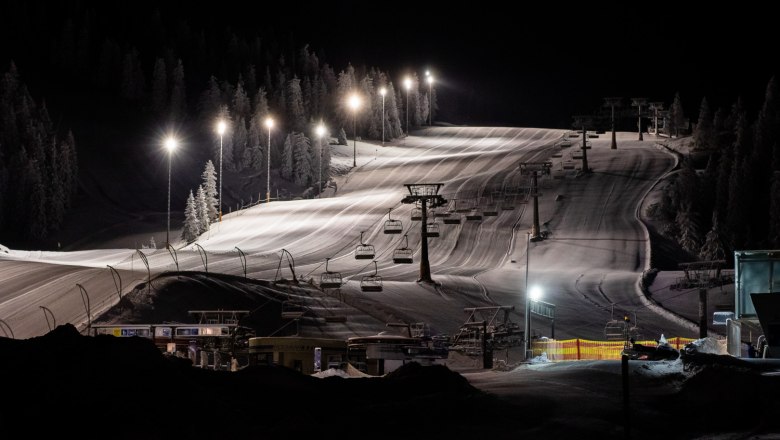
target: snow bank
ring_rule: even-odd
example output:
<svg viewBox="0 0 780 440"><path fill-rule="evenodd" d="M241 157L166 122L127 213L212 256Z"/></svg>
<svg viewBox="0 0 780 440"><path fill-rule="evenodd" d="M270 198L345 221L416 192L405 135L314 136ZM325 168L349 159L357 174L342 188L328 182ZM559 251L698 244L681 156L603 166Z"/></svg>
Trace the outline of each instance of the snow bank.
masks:
<svg viewBox="0 0 780 440"><path fill-rule="evenodd" d="M708 337L693 341L686 346L687 350L690 346L690 349L697 353L704 353L724 355L728 354L726 344L726 339L722 340L712 337Z"/></svg>
<svg viewBox="0 0 780 440"><path fill-rule="evenodd" d="M5 253L10 253L10 249L7 247L1 244L0 245L0 252Z"/></svg>

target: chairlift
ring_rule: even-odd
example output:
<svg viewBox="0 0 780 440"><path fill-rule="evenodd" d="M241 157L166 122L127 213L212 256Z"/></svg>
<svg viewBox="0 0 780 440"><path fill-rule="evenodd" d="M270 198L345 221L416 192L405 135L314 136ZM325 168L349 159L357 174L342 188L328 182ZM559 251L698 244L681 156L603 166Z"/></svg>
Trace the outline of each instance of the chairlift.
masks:
<svg viewBox="0 0 780 440"><path fill-rule="evenodd" d="M439 231L440 231L438 223L432 222L434 223L427 223L426 233L427 237L438 237L440 236Z"/></svg>
<svg viewBox="0 0 780 440"><path fill-rule="evenodd" d="M611 341L621 341L625 339L626 333L626 329L627 325L625 321L610 319L606 324L604 330L604 335L606 340Z"/></svg>
<svg viewBox="0 0 780 440"><path fill-rule="evenodd" d="M281 319L298 319L304 316L306 312L306 307L298 301L289 300L282 302L282 306Z"/></svg>
<svg viewBox="0 0 780 440"><path fill-rule="evenodd" d="M493 204L492 199L489 204L490 206L485 208L482 212L483 216L488 217L494 217L498 215L498 204Z"/></svg>
<svg viewBox="0 0 780 440"><path fill-rule="evenodd" d="M562 166L563 169L566 170L571 170L575 168L575 166L573 162L571 161L565 161Z"/></svg>
<svg viewBox="0 0 780 440"><path fill-rule="evenodd" d="M411 214L411 220L414 221L418 221L422 220L422 210L418 207L416 207L412 209Z"/></svg>
<svg viewBox="0 0 780 440"><path fill-rule="evenodd" d="M384 234L401 234L403 230L403 226L401 221L392 219L390 213L392 209L388 209L388 220L385 221L384 228Z"/></svg>
<svg viewBox="0 0 780 440"><path fill-rule="evenodd" d="M477 207L473 208L471 212L466 215L466 220L469 221L482 221L482 214Z"/></svg>
<svg viewBox="0 0 780 440"><path fill-rule="evenodd" d="M364 259L373 259L375 256L375 249L373 245L369 244L363 242L363 236L364 232L362 230L361 233L360 244L356 247L355 254L355 259L361 260Z"/></svg>
<svg viewBox="0 0 780 440"><path fill-rule="evenodd" d="M399 248L395 249L393 253L393 262L397 264L413 264L413 250L408 247L408 236L405 234L404 236L405 242L404 246Z"/></svg>
<svg viewBox="0 0 780 440"><path fill-rule="evenodd" d="M342 277L340 272L332 272L328 270L328 263L330 258L326 258L326 265L325 272L322 273L320 279L320 289L336 288L340 288L342 285Z"/></svg>
<svg viewBox="0 0 780 440"><path fill-rule="evenodd" d="M374 274L370 275L363 276L361 280L361 291L366 292L381 292L383 289L382 277L378 275L377 261L374 261L375 267Z"/></svg>

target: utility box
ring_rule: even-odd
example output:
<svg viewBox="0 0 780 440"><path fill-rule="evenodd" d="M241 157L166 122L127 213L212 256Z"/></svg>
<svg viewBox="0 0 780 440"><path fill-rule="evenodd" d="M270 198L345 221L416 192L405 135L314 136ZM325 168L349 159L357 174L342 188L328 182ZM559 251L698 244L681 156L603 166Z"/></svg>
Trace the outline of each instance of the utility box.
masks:
<svg viewBox="0 0 780 440"><path fill-rule="evenodd" d="M759 356L774 357L780 357L780 250L749 250L749 251L734 251L735 305L735 319L741 323L758 324L763 332L767 348L759 347ZM729 331L729 338L742 338L739 330L733 335ZM739 356L733 353L729 350L732 355Z"/></svg>
<svg viewBox="0 0 780 440"><path fill-rule="evenodd" d="M734 252L735 304L735 314L737 319L757 319L756 309L750 294L759 294L772 293L780 295L780 250L747 250Z"/></svg>

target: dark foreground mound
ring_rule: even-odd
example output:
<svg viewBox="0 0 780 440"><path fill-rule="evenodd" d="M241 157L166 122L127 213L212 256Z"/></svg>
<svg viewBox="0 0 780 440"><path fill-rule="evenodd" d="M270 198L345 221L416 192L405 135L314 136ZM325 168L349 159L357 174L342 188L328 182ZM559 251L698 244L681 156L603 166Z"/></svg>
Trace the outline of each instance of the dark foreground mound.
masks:
<svg viewBox="0 0 780 440"><path fill-rule="evenodd" d="M163 356L150 341L138 338L82 337L73 326L64 325L41 337L24 340L0 339L0 376L5 384L0 413L0 425L5 433L15 433L22 438L30 437L123 439L190 438L278 438L305 435L309 438L363 437L368 438L437 438L444 435L484 437L507 431L480 414L500 415L502 419L511 419L512 407L475 389L461 376L442 366L423 367L413 362L382 378L343 379L338 377L318 379L281 367L250 367L235 373L207 371L191 367L189 361Z"/></svg>

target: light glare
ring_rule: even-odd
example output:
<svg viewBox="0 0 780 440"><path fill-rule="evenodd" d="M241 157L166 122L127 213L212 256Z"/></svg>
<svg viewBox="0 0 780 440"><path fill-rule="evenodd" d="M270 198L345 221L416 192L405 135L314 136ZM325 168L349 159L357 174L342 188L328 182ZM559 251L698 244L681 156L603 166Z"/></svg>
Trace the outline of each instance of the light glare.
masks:
<svg viewBox="0 0 780 440"><path fill-rule="evenodd" d="M534 301L537 301L541 299L543 293L542 289L538 286L532 286L529 292L529 298Z"/></svg>

